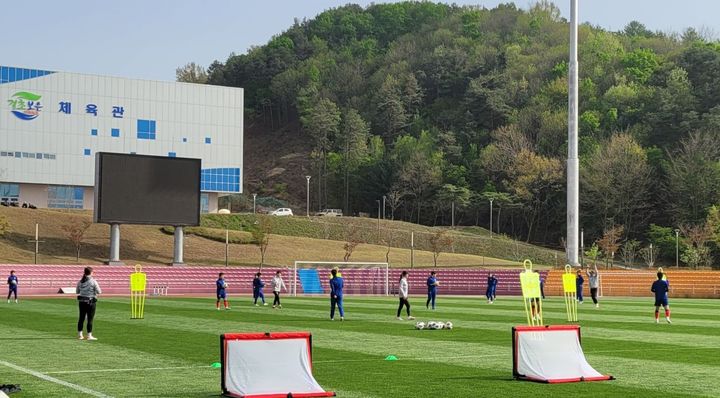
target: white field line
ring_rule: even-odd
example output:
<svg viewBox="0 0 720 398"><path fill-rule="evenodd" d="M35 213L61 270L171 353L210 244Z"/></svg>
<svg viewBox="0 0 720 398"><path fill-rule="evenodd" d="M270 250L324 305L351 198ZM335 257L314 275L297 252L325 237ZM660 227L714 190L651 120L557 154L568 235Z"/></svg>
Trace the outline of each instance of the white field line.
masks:
<svg viewBox="0 0 720 398"><path fill-rule="evenodd" d="M96 391L90 389L79 385L68 382L55 378L34 370L26 368L4 361L0 360L0 364L13 369L36 377L40 379L64 386L98 398L112 398L112 397L103 393Z"/></svg>
<svg viewBox="0 0 720 398"><path fill-rule="evenodd" d="M149 371L161 371L168 370L191 369L206 368L210 369L212 367L208 366L191 366L169 367L162 367L140 368L130 368L108 369L91 369L83 370L61 371L54 371L44 372L44 374L72 374L93 373L116 372L126 372Z"/></svg>

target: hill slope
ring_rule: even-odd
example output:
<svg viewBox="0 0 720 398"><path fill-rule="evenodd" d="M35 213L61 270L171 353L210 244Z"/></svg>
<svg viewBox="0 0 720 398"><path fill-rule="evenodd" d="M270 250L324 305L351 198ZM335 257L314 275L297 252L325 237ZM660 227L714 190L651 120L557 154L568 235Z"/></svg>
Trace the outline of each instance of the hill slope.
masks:
<svg viewBox="0 0 720 398"><path fill-rule="evenodd" d="M36 210L0 207L0 216L5 216L10 224L10 231L0 238L0 262L15 263L33 263L33 244L28 241L33 239L35 222L40 225L40 248L39 263L75 263L74 249L63 233L62 226L77 220L91 220L90 212L41 209ZM342 261L344 240L333 240L342 229L343 221L357 223L359 229L365 223L374 221L348 218L340 220L308 220L302 217L284 218L266 217L271 222L276 222L266 257L266 264L288 265L297 260ZM128 263L168 263L172 261L173 237L157 226L125 225L121 231L121 258ZM185 261L189 264L224 264L225 244L213 238L224 236L224 228L214 229L222 216L216 215L205 215L202 222L207 228L198 235L191 233L186 236L185 247ZM93 224L86 233L80 259L80 263L98 263L108 258L109 226L102 224ZM477 254L453 253L449 247L439 255L438 266L516 266L517 262L510 259L504 260ZM259 250L254 244L231 244L229 248L230 263L234 265L257 265L259 261ZM385 261L388 247L378 244L359 244L352 256L351 261ZM391 247L389 255L391 266L410 266L410 249L401 247ZM235 223L229 227L237 229L252 229L256 220L252 215L233 215L227 219ZM415 266L429 266L433 264L432 253L426 250L415 250ZM248 233L235 231L233 237L246 242L251 240ZM393 225L398 233L402 233L403 224L386 221L386 229ZM418 231L419 236L426 232ZM327 239L321 235L327 233Z"/></svg>

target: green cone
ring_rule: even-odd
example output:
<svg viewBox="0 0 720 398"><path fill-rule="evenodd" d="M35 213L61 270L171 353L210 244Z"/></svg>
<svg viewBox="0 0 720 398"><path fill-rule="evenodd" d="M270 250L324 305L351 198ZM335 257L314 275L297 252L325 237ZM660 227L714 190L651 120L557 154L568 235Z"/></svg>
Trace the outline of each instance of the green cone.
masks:
<svg viewBox="0 0 720 398"><path fill-rule="evenodd" d="M396 361L399 359L395 356L393 355L389 355L384 359L387 361Z"/></svg>
<svg viewBox="0 0 720 398"><path fill-rule="evenodd" d="M221 368L221 364L218 362L216 362L209 365L213 368Z"/></svg>

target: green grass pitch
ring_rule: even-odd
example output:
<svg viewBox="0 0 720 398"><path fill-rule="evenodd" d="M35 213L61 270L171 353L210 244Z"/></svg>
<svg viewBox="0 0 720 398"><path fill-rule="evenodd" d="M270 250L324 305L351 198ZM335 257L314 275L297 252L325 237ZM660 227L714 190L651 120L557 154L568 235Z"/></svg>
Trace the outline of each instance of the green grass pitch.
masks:
<svg viewBox="0 0 720 398"><path fill-rule="evenodd" d="M671 299L673 324L654 324L652 299L603 298L599 310L587 302L579 308L583 347L590 364L602 373L617 376L615 381L553 385L514 381L511 372L511 326L524 324L523 303L519 297L501 297L492 306L479 298L439 297L437 311L425 310L423 297L410 298L417 320L453 321L455 330L414 330L414 321L395 321L396 298L345 297L346 322L328 321L328 298L284 298L284 310L252 306L248 297L233 296L231 311L215 311L213 298L148 298L144 320L130 320L129 299L106 297L99 301L94 334L100 339L94 342L76 340L76 302L71 299L26 299L17 304L0 304L0 383L21 384L24 391L10 396L14 398L33 397L218 397L220 392L220 371L209 364L219 361L219 335L226 332L309 331L313 334L314 374L321 385L343 397L661 397L720 396L720 300ZM563 298L552 297L544 302L546 324L565 324ZM386 355L397 355L398 361L384 361Z"/></svg>

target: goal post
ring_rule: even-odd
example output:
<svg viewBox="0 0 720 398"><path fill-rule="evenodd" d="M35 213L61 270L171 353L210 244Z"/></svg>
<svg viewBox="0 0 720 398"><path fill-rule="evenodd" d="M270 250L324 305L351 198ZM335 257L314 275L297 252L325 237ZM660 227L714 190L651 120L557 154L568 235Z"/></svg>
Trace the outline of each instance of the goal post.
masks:
<svg viewBox="0 0 720 398"><path fill-rule="evenodd" d="M292 293L294 297L299 294L322 294L329 293L329 282L331 269L337 267L344 280L344 294L389 295L389 265L385 262L342 262L320 261L295 261L292 283Z"/></svg>

